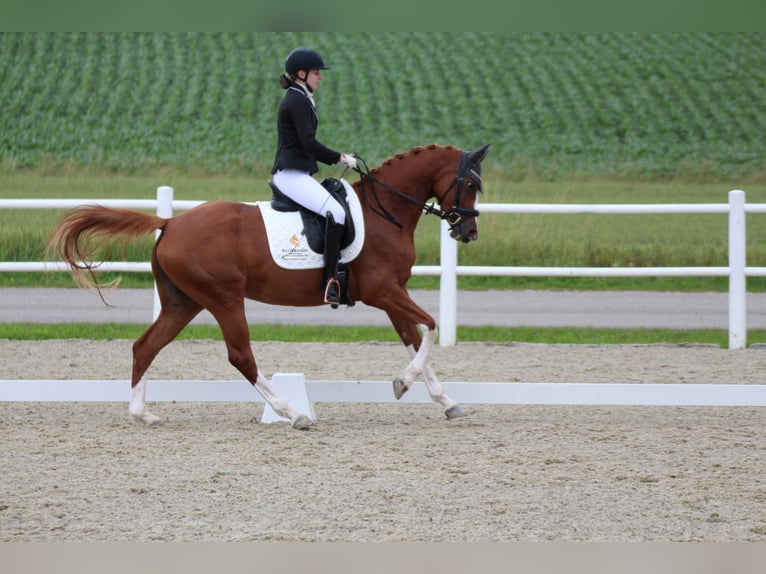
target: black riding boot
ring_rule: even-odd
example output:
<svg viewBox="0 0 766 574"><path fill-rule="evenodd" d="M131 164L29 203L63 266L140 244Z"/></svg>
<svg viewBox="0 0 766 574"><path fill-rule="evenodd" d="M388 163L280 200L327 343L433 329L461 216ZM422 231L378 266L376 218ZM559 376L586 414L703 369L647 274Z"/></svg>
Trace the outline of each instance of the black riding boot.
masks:
<svg viewBox="0 0 766 574"><path fill-rule="evenodd" d="M344 230L344 226L335 223L332 213L328 212L327 215L324 256L325 268L324 295L324 303L329 303L333 308L337 308L341 301L341 286L338 277L338 267L340 252L340 244Z"/></svg>

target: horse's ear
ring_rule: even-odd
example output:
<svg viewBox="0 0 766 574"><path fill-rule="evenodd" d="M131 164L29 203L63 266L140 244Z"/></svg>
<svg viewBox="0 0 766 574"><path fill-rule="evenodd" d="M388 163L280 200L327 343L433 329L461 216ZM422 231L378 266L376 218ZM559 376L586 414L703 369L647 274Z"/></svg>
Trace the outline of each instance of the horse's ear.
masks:
<svg viewBox="0 0 766 574"><path fill-rule="evenodd" d="M491 144L487 143L469 152L469 160L471 164L479 163L483 161Z"/></svg>

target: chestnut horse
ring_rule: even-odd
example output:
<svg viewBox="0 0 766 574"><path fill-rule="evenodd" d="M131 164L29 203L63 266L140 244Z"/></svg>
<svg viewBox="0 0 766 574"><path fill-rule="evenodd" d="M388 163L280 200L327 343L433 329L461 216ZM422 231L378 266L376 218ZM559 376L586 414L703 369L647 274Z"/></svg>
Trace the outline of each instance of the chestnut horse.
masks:
<svg viewBox="0 0 766 574"><path fill-rule="evenodd" d="M294 428L305 429L313 424L311 418L291 407L259 371L251 349L244 300L248 298L270 304L292 306L314 306L322 304L322 269L288 270L276 265L269 250L261 209L257 205L215 200L167 219L150 213L99 206L77 207L64 216L51 235L49 249L68 264L79 286L100 289L92 259L116 239L124 245L132 239L162 230L152 250L151 264L162 307L157 319L133 345L133 363L129 412L132 418L149 426L160 419L145 408L146 372L156 355L203 309L207 309L220 325L231 363L256 388L277 414L290 420ZM350 299L384 310L410 354L411 361L393 383L396 399L402 396L421 373L432 400L442 406L448 419L466 415L462 407L447 396L426 360L437 335L436 321L410 298L406 285L415 261L414 231L422 213L435 214L448 222L453 239L466 242L477 239L476 202L481 186L481 163L486 155L489 143L471 151L431 144L394 156L372 171L358 170L361 178L352 184L363 213L364 244L358 256L348 263Z"/></svg>

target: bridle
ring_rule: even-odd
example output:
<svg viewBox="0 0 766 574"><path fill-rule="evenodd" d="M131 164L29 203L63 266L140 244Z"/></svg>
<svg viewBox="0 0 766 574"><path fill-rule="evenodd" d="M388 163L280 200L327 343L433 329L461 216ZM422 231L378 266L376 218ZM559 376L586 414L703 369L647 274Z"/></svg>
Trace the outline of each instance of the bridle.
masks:
<svg viewBox="0 0 766 574"><path fill-rule="evenodd" d="M466 175L470 175L478 184L477 192L481 191L480 161L472 160L471 155L467 152L462 152L459 161L456 177L441 197L437 198L437 204L440 204L450 191L456 186L456 191L454 197L453 205L449 210L445 212L440 209L432 212L448 223L450 231L462 223L464 218L471 218L479 216L479 211L475 209L465 208L459 206L461 196ZM435 208L433 204L428 206L431 209ZM426 210L427 214L432 211Z"/></svg>
<svg viewBox="0 0 766 574"><path fill-rule="evenodd" d="M360 175L360 180L363 199L370 207L372 211L398 227L402 228L401 224L382 204L378 196L376 185L384 188L396 195L420 206L426 214L432 214L447 222L451 231L465 220L479 216L479 211L475 209L460 207L459 203L463 190L465 179L467 174L479 184L478 191L481 191L481 177L479 171L481 160L472 159L469 152L462 152L460 158L455 179L435 203L429 203L410 196L390 185L372 176L365 160L357 155L357 160L364 168L354 168ZM441 209L439 205L454 187L456 189L452 207L446 211ZM367 194L368 188L378 207L367 201Z"/></svg>

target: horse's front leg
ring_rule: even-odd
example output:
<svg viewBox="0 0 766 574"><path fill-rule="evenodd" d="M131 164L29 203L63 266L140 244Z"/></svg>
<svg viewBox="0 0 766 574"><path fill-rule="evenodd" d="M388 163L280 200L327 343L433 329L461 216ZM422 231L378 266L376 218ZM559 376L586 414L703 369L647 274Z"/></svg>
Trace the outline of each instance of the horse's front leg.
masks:
<svg viewBox="0 0 766 574"><path fill-rule="evenodd" d="M443 387L437 378L430 365L426 364L423 373L424 379L429 395L433 401L441 405L444 409L445 416L449 419L461 418L468 415L467 411L463 407L446 395Z"/></svg>
<svg viewBox="0 0 766 574"><path fill-rule="evenodd" d="M450 419L462 417L467 415L466 411L455 401L449 397L427 361L429 353L433 347L437 334L436 328L430 330L425 326L421 326L423 333L422 338L414 325L408 324L401 320L390 317L402 340L406 345L411 357L411 361L405 369L403 374L394 380L393 385L395 398L399 399L407 392L417 376L422 373L430 398L436 403L442 406L446 417Z"/></svg>
<svg viewBox="0 0 766 574"><path fill-rule="evenodd" d="M406 346L410 352L411 360L400 377L396 378L393 383L395 396L398 400L407 392L417 376L423 373L424 369L427 364L426 361L437 335L436 329L430 330L423 325L423 336L419 344L419 348L415 351L415 342Z"/></svg>

